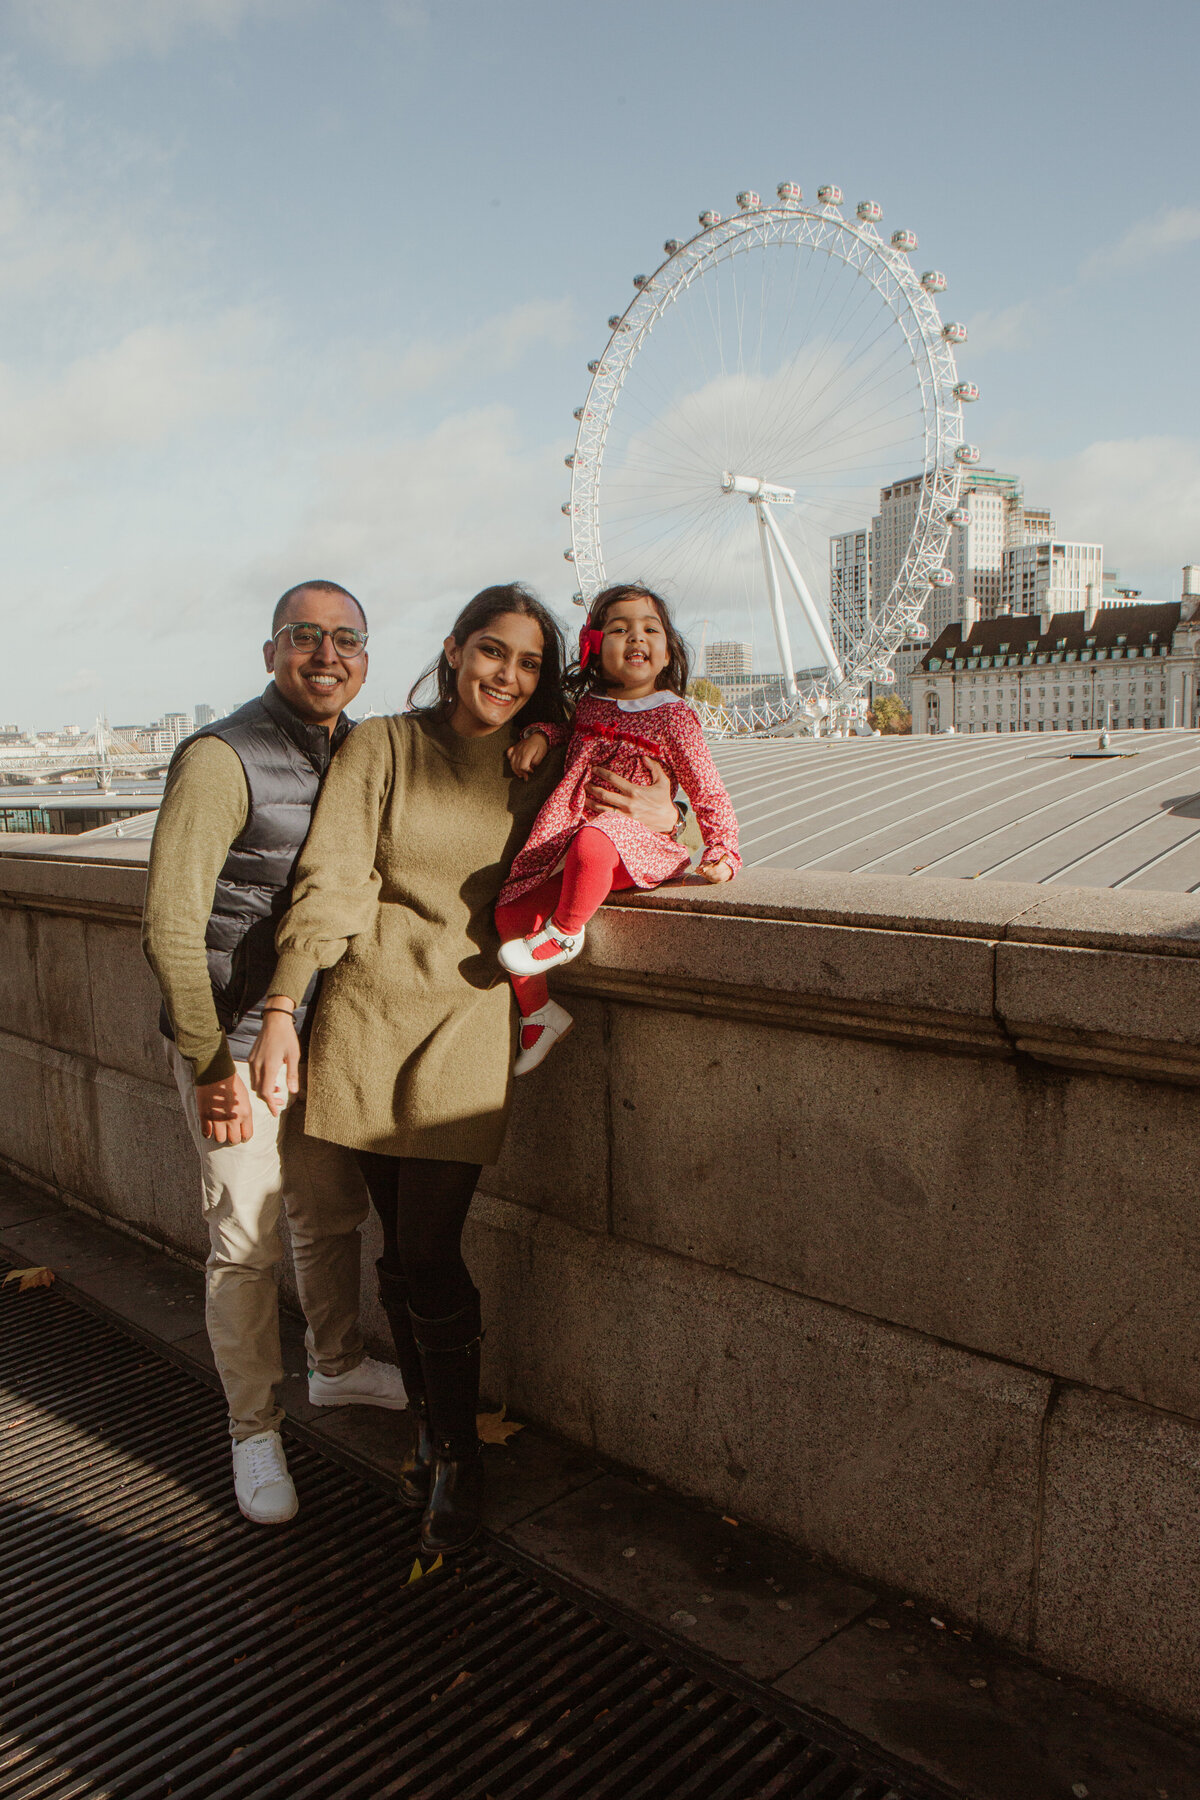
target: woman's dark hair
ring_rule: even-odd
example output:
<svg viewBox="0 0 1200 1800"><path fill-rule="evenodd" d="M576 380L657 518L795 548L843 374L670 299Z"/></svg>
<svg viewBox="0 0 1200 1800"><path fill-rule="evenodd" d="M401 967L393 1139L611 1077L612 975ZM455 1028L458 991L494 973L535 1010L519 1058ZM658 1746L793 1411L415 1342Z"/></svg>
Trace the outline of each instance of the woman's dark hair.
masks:
<svg viewBox="0 0 1200 1800"><path fill-rule="evenodd" d="M592 602L584 629L602 630L608 613L615 604L632 599L645 599L653 604L663 625L668 651L668 660L656 681L656 689L671 691L684 698L690 678L690 658L688 648L675 626L665 600L643 583L635 582L615 585L604 589ZM576 659L568 668L565 679L567 690L573 696L578 697L603 684L600 657L591 656L585 670Z"/></svg>
<svg viewBox="0 0 1200 1800"><path fill-rule="evenodd" d="M538 623L543 639L541 668L536 689L523 710L531 720L562 724L567 718L567 705L564 693L563 676L566 654L562 631L553 616L529 588L519 582L491 586L474 595L457 617L449 634L460 647L503 614L525 615ZM408 709L433 717L448 719L457 701L457 675L444 650L413 685L408 697ZM418 696L432 682L436 695L422 701Z"/></svg>

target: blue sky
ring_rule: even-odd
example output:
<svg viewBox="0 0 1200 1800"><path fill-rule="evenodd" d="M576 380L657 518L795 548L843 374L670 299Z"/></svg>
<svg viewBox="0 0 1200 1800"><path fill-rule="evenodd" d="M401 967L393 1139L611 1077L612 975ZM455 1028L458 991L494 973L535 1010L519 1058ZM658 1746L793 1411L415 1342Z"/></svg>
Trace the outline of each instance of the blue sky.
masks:
<svg viewBox="0 0 1200 1800"><path fill-rule="evenodd" d="M105 711L114 723L243 697L257 688L263 623L279 590L304 575L328 574L361 593L372 619L371 704L393 708L463 599L486 581L525 576L569 619L564 457L609 313L625 307L633 272L655 266L665 236L689 236L703 206L730 211L739 188L834 181L920 233L919 262L950 277L943 313L971 326L959 367L984 393L969 421L986 463L1016 472L1066 535L1102 541L1127 580L1159 599L1178 593L1179 564L1200 557L1200 355L1194 322L1200 274L1200 179L1192 93L1200 46L1196 0L937 3L657 0L0 0L0 453L11 628L47 629L49 654L21 661L0 705L2 719L45 728Z"/></svg>

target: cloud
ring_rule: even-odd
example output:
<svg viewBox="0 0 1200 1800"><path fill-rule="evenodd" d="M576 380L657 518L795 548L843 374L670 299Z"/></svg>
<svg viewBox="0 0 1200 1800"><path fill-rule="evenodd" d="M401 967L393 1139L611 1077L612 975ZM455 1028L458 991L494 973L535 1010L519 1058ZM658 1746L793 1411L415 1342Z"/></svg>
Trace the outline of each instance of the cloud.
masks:
<svg viewBox="0 0 1200 1800"><path fill-rule="evenodd" d="M196 31L231 37L244 22L296 14L296 0L6 0L5 10L16 27L66 62L95 68L123 56L145 54L162 57Z"/></svg>
<svg viewBox="0 0 1200 1800"><path fill-rule="evenodd" d="M1070 540L1104 543L1108 567L1117 566L1130 584L1144 588L1149 599L1165 600L1178 593L1180 566L1200 559L1200 440L1169 436L1147 437L1096 441L1077 453L1061 459L1021 458L1024 488L1030 504L1049 504L1060 535Z"/></svg>
<svg viewBox="0 0 1200 1800"><path fill-rule="evenodd" d="M65 697L80 695L94 690L100 685L100 676L97 670L89 668L83 668L56 686L55 693Z"/></svg>
<svg viewBox="0 0 1200 1800"><path fill-rule="evenodd" d="M1200 240L1200 206L1185 205L1163 209L1155 218L1139 221L1115 242L1092 253L1083 263L1081 273L1087 278L1140 264L1146 259L1167 253Z"/></svg>
<svg viewBox="0 0 1200 1800"><path fill-rule="evenodd" d="M473 330L448 338L428 338L407 343L402 349L385 343L360 354L360 381L374 398L427 391L443 385L460 374L468 374L476 386L495 373L510 371L532 350L547 344L559 346L569 342L575 328L574 308L566 301L530 301L489 320Z"/></svg>
<svg viewBox="0 0 1200 1800"><path fill-rule="evenodd" d="M115 450L159 445L212 419L243 416L252 409L261 386L271 333L265 320L251 308L241 308L195 324L143 326L125 334L119 341L52 371L36 373L21 365L0 363L0 464L27 466L39 458L81 455L107 456Z"/></svg>
<svg viewBox="0 0 1200 1800"><path fill-rule="evenodd" d="M1034 337L1041 321L1041 309L1031 300L1026 299L995 311L986 310L972 315L969 324L969 349L973 353L1003 352L1026 347Z"/></svg>

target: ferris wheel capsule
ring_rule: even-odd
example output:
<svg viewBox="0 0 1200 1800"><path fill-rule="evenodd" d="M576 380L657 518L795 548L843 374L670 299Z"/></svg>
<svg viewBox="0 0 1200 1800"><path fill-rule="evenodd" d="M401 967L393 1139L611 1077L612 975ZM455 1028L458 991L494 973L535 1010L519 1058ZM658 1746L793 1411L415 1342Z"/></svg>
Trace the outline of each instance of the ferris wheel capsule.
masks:
<svg viewBox="0 0 1200 1800"><path fill-rule="evenodd" d="M573 510L571 502L566 502L561 505L560 510L564 516L571 516Z"/></svg>
<svg viewBox="0 0 1200 1800"><path fill-rule="evenodd" d="M573 548L569 549L563 551L563 558L570 563L574 563L575 559L575 553Z"/></svg>
<svg viewBox="0 0 1200 1800"><path fill-rule="evenodd" d="M569 468L573 468L576 461L575 452L570 452L564 459L564 465Z"/></svg>
<svg viewBox="0 0 1200 1800"><path fill-rule="evenodd" d="M970 521L970 513L967 507L957 506L946 514L947 522L951 525L957 527L966 526Z"/></svg>
<svg viewBox="0 0 1200 1800"><path fill-rule="evenodd" d="M674 256L678 252L681 247L680 241L674 238L670 238L665 241L663 248L668 257Z"/></svg>
<svg viewBox="0 0 1200 1800"><path fill-rule="evenodd" d="M940 567L931 571L929 577L929 585L933 587L944 588L952 586L955 578L951 570Z"/></svg>
<svg viewBox="0 0 1200 1800"><path fill-rule="evenodd" d="M573 416L576 421L581 421L584 416L585 408L581 406L573 410Z"/></svg>
<svg viewBox="0 0 1200 1800"><path fill-rule="evenodd" d="M943 324L942 333L943 339L947 342L953 344L961 344L966 342L968 337L968 330L965 323L958 321L954 321Z"/></svg>
<svg viewBox="0 0 1200 1800"><path fill-rule="evenodd" d="M760 208L760 196L754 190L746 190L737 194L737 204L742 211L754 211Z"/></svg>
<svg viewBox="0 0 1200 1800"><path fill-rule="evenodd" d="M905 229L899 229L891 234L891 246L899 251L910 252L918 248L918 241L916 233Z"/></svg>
<svg viewBox="0 0 1200 1800"><path fill-rule="evenodd" d="M921 621L917 621L907 628L909 638L916 640L923 640L928 638L929 632L927 625Z"/></svg>
<svg viewBox="0 0 1200 1800"><path fill-rule="evenodd" d="M818 201L825 205L841 205L843 198L843 192L840 187L832 184L828 184L818 187Z"/></svg>
<svg viewBox="0 0 1200 1800"><path fill-rule="evenodd" d="M799 184L785 181L778 184L776 192L779 200L784 204L801 202L803 198L802 190Z"/></svg>
<svg viewBox="0 0 1200 1800"><path fill-rule="evenodd" d="M861 201L856 208L857 217L864 222L875 224L881 220L883 215L881 206L873 201Z"/></svg>
<svg viewBox="0 0 1200 1800"><path fill-rule="evenodd" d="M718 212L711 210L704 210L699 216L699 222L702 228L708 229L722 222L722 215Z"/></svg>
<svg viewBox="0 0 1200 1800"><path fill-rule="evenodd" d="M927 270L920 276L921 287L928 293L940 293L945 291L947 286L947 279L943 272L936 270Z"/></svg>
<svg viewBox="0 0 1200 1800"><path fill-rule="evenodd" d="M972 382L966 381L957 384L953 390L955 398L964 403L976 401L979 396L979 390L976 384Z"/></svg>
<svg viewBox="0 0 1200 1800"><path fill-rule="evenodd" d="M588 361L586 366L589 373L593 375L597 373L601 365L599 359L593 359Z"/></svg>
<svg viewBox="0 0 1200 1800"><path fill-rule="evenodd" d="M955 452L956 459L959 463L967 465L976 465L980 460L980 450L976 445L964 444L958 447Z"/></svg>
<svg viewBox="0 0 1200 1800"><path fill-rule="evenodd" d="M633 277L633 284L636 289L640 290L647 286L652 278L644 274L638 274Z"/></svg>

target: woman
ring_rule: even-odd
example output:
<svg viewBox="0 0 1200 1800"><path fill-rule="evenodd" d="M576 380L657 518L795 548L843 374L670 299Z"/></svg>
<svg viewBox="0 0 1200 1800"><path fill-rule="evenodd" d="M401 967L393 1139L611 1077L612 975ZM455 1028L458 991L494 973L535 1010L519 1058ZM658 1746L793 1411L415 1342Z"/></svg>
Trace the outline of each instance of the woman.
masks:
<svg viewBox="0 0 1200 1800"><path fill-rule="evenodd" d="M421 1548L431 1553L462 1549L478 1531L484 1479L476 1426L481 1325L480 1298L461 1255L461 1233L482 1166L498 1159L508 1118L514 1038L509 989L496 960L495 902L508 868L563 767L556 752L528 779L514 776L508 761L516 717L531 701L538 721L564 718L562 634L545 608L519 583L485 589L459 615L436 663L410 695L410 706L429 678L436 682L436 700L402 716L369 720L356 728L332 765L297 871L292 903L276 935L279 958L250 1067L256 1090L269 1102L284 1066L290 1090L297 1091L300 1048L290 1016L316 970L327 969L308 1049L306 1131L356 1151L383 1227L380 1292L417 1425L417 1442L400 1478L401 1503L423 1510ZM609 776L592 798L670 834L678 822L666 774L650 789Z"/></svg>

